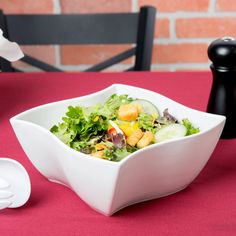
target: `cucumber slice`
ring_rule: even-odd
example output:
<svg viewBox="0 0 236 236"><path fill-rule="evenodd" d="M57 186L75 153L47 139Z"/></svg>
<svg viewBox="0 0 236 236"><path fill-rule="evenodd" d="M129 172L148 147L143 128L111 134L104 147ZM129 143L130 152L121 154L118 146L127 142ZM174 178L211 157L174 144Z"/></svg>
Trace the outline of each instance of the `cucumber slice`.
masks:
<svg viewBox="0 0 236 236"><path fill-rule="evenodd" d="M160 113L156 106L150 102L144 99L138 99L130 103L133 104L137 104L141 106L144 113L150 114L152 115L156 114L158 118L160 115Z"/></svg>
<svg viewBox="0 0 236 236"><path fill-rule="evenodd" d="M186 136L187 132L187 130L185 126L181 124L171 124L162 128L158 131L156 132L155 137L156 138L156 142L159 142L176 138L178 138Z"/></svg>

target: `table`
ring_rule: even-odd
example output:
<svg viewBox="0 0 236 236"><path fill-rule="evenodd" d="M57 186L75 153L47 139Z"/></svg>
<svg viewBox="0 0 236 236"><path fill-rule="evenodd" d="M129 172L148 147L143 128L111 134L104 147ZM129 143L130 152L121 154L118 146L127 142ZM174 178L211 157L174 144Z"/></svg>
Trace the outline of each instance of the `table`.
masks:
<svg viewBox="0 0 236 236"><path fill-rule="evenodd" d="M92 209L81 200L74 192L63 186L49 182L33 167L20 146L9 123L9 118L25 110L42 104L84 95L100 90L114 83L124 83L149 89L169 97L189 107L205 111L211 86L211 74L207 72L178 72L174 73L154 72L128 72L124 73L0 73L0 156L13 158L23 164L31 177L32 191L30 199L23 207L15 209L6 209L0 212L0 236L18 235L22 236L29 235L39 236L84 235L173 235L236 235L236 139L220 140L215 150L206 166L194 182L183 191L167 197L137 204L126 208L109 217L103 216Z"/></svg>

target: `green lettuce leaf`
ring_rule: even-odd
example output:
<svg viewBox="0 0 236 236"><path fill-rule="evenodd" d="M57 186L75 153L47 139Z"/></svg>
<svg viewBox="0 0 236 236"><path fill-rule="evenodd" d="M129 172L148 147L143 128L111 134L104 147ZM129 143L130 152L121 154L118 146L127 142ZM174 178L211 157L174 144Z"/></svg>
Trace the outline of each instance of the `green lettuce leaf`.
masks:
<svg viewBox="0 0 236 236"><path fill-rule="evenodd" d="M109 98L105 103L101 111L103 115L104 115L110 118L111 120L116 118L118 108L123 104L126 104L132 102L134 99L128 97L128 95L120 95L114 94L109 97Z"/></svg>
<svg viewBox="0 0 236 236"><path fill-rule="evenodd" d="M105 154L106 159L113 161L119 162L120 161L124 158L130 154L125 147L123 148L114 148L114 147L110 149L106 149L104 152L104 156Z"/></svg>
<svg viewBox="0 0 236 236"><path fill-rule="evenodd" d="M77 106L75 107L69 106L65 117L61 118L63 122L56 125L51 128L51 132L53 133L65 143L75 149L78 150L85 147L88 141L95 137L101 136L101 135L105 134L108 128L108 119L104 116L103 116L96 112L88 113L84 107Z"/></svg>
<svg viewBox="0 0 236 236"><path fill-rule="evenodd" d="M150 114L144 113L140 113L138 119L138 127L146 131L152 131L150 132L154 133L158 130L157 129L154 125L153 120L153 116Z"/></svg>
<svg viewBox="0 0 236 236"><path fill-rule="evenodd" d="M193 124L187 119L182 119L182 123L187 129L187 131L186 136L198 133L200 132L200 129L193 126Z"/></svg>

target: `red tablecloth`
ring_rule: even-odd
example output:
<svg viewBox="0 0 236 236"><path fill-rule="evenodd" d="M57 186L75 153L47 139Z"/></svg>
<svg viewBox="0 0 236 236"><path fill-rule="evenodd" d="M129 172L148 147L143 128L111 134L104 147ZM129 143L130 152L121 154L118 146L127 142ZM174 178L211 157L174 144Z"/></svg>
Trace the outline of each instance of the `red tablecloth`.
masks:
<svg viewBox="0 0 236 236"><path fill-rule="evenodd" d="M16 209L6 209L0 212L0 236L21 235L45 236L78 235L187 235L236 235L236 139L226 140L220 140L214 152L206 166L196 180L184 190L174 195L130 206L118 212L111 217L103 216L92 209L81 200L74 192L63 186L49 182L33 167L20 146L9 123L9 118L20 112L41 104L88 94L104 88L114 83L123 83L141 87L155 91L171 98L187 106L204 111L206 107L211 85L211 74L202 72L192 73L134 73L60 73L27 73L0 73L0 157L12 157L22 163L30 175L32 187L31 197L24 207Z"/></svg>

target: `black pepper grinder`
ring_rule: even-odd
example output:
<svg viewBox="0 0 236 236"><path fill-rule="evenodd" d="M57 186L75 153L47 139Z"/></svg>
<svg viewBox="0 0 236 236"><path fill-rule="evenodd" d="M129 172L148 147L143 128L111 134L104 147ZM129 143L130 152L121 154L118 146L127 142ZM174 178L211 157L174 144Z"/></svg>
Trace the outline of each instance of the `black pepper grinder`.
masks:
<svg viewBox="0 0 236 236"><path fill-rule="evenodd" d="M207 112L212 113L218 114L226 116L226 121L224 129L222 133L221 138L236 138L236 39L232 37L224 37L214 41L209 45L208 50L208 56L212 63L210 67L212 72L213 77L213 81L210 95L207 108Z"/></svg>

